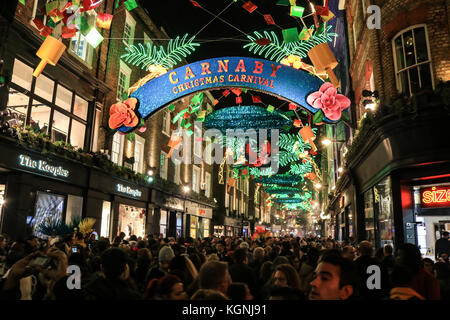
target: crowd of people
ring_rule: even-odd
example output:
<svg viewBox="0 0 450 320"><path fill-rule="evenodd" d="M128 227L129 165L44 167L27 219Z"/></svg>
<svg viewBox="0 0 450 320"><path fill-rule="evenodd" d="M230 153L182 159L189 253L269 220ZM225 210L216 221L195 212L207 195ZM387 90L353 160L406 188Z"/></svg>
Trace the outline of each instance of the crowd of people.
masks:
<svg viewBox="0 0 450 320"><path fill-rule="evenodd" d="M32 236L23 240L11 242L5 237L0 235L0 299L21 300L306 300L411 300L450 300L450 265L448 252L441 252L436 262L428 258L422 258L419 248L410 243L401 244L394 250L389 244L375 251L372 243L365 241L358 243L352 241L339 243L335 240L312 237L304 238L289 236L260 239L244 239L236 237L212 237L201 239L183 238L175 239L149 235L143 239L133 235L126 239L123 232L111 242L105 238L96 239L94 234L85 237L80 233L67 235L64 239L55 238L42 240ZM79 279L75 279L71 270L79 270Z"/></svg>

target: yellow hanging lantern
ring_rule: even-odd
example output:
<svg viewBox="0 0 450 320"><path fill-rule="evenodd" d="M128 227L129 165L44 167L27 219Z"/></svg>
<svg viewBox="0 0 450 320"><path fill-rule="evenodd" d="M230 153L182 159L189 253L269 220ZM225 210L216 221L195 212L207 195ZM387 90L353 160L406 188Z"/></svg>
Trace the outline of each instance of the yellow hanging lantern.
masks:
<svg viewBox="0 0 450 320"><path fill-rule="evenodd" d="M41 60L41 61L35 70L33 74L34 77L38 77L41 73L45 67L47 63L51 63L54 67L64 52L66 47L62 42L55 38L51 36L47 36L47 37L39 49L36 54Z"/></svg>
<svg viewBox="0 0 450 320"><path fill-rule="evenodd" d="M317 73L326 72L328 75L332 83L336 88L340 87L339 81L333 71L333 70L338 64L330 48L327 43L323 43L316 46L309 51L308 55L313 64L315 68Z"/></svg>

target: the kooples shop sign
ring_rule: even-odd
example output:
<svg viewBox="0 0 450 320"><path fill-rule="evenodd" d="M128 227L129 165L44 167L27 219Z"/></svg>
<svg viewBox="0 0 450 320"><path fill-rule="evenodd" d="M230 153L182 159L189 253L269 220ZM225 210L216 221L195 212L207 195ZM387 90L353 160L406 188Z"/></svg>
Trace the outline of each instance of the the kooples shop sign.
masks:
<svg viewBox="0 0 450 320"><path fill-rule="evenodd" d="M51 175L55 177L59 177L68 178L70 173L69 170L65 169L61 166L55 166L50 164L46 161L42 160L36 160L26 155L21 154L19 157L19 166L27 168L32 169Z"/></svg>
<svg viewBox="0 0 450 320"><path fill-rule="evenodd" d="M140 190L131 188L129 186L125 186L121 184L117 184L116 187L117 192L123 193L136 198L140 198L142 196L142 192Z"/></svg>

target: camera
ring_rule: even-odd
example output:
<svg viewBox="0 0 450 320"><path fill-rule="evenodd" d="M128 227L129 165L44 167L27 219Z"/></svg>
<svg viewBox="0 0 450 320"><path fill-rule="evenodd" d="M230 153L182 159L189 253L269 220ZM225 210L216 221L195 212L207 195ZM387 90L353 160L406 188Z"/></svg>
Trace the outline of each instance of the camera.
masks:
<svg viewBox="0 0 450 320"><path fill-rule="evenodd" d="M72 253L77 253L78 251L78 247L76 246L72 246Z"/></svg>

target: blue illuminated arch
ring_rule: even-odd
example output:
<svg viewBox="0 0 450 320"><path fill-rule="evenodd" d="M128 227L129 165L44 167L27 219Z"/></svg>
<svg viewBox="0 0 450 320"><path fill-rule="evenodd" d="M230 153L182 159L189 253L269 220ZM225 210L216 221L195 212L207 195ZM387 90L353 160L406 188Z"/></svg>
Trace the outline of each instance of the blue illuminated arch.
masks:
<svg viewBox="0 0 450 320"><path fill-rule="evenodd" d="M139 100L139 106L137 112L140 117L146 119L163 107L187 95L211 89L237 87L250 89L275 95L300 106L314 114L319 110L312 107L305 100L310 93L317 91L323 83L320 79L305 71L292 68L272 61L247 57L220 57L196 62L180 67L151 80L130 95ZM122 126L118 129L123 132L129 132L135 128ZM323 122L333 123L337 122L324 117Z"/></svg>

